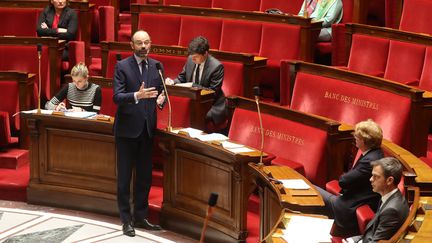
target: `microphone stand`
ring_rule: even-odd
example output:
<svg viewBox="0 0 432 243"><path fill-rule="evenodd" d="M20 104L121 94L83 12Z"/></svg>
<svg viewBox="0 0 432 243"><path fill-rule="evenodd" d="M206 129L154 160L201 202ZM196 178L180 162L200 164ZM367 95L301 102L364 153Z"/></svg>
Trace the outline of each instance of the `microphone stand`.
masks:
<svg viewBox="0 0 432 243"><path fill-rule="evenodd" d="M164 90L168 104L168 113L169 111L168 122L167 131L170 132L172 131L171 119L172 117L172 109L170 101L167 90L164 79L162 74L161 67L159 63L158 62L156 67L157 67L160 77L161 78L164 89Z"/></svg>
<svg viewBox="0 0 432 243"><path fill-rule="evenodd" d="M41 114L41 97L40 99L41 93L41 44L38 44L37 49L38 49L37 53L38 51L38 80L38 101L37 114Z"/></svg>
<svg viewBox="0 0 432 243"><path fill-rule="evenodd" d="M263 156L264 138L264 132L263 127L261 114L260 110L259 101L259 96L257 95L255 95L255 100L257 107L258 114L260 125L261 135L261 139L260 156L260 162L258 164L259 167L262 167L263 165L262 158L263 160Z"/></svg>

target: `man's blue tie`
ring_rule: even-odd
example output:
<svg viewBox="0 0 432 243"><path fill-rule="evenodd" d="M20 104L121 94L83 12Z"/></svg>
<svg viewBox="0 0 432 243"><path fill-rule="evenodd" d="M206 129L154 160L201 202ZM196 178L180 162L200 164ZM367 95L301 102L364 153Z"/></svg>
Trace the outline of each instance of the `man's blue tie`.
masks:
<svg viewBox="0 0 432 243"><path fill-rule="evenodd" d="M142 74L142 82L144 82L146 88L147 86L148 88L149 83L148 85L148 73L147 62L143 60L141 63L142 71L141 76Z"/></svg>

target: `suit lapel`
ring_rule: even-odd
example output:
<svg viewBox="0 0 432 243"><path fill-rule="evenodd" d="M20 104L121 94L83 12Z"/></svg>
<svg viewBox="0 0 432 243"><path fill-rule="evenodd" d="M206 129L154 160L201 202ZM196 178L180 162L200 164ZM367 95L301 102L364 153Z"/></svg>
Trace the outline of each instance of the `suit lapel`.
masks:
<svg viewBox="0 0 432 243"><path fill-rule="evenodd" d="M390 196L386 202L379 207L374 217L368 224L366 228L365 232L369 230L369 228L373 226L372 230L375 231L376 223L378 222L376 222L378 218L381 213L392 199L397 196L395 195L401 192L397 191L395 193Z"/></svg>

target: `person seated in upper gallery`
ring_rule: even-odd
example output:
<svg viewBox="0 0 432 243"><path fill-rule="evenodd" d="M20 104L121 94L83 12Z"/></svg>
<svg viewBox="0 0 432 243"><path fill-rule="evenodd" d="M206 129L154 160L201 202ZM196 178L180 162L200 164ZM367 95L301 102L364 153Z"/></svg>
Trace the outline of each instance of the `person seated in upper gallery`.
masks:
<svg viewBox="0 0 432 243"><path fill-rule="evenodd" d="M88 69L84 63L79 63L73 67L71 71L71 75L73 82L69 83L62 88L52 99L45 104L45 108L49 110L62 111L87 111L99 113L102 100L101 95L101 89L99 85L88 82ZM67 98L67 105L61 101Z"/></svg>
<svg viewBox="0 0 432 243"><path fill-rule="evenodd" d="M322 28L319 34L318 41L331 41L332 35L332 30L331 25L339 23L342 19L343 13L342 4L342 0L304 0L301 8L298 14L300 16L307 16L313 19L318 21L322 21Z"/></svg>
<svg viewBox="0 0 432 243"><path fill-rule="evenodd" d="M401 163L396 159L392 157L387 157L376 161L370 162L373 168L370 180L374 192L379 193L381 196L380 206L374 217L367 225L363 236L356 236L342 240L345 243L358 243L356 242L368 243L377 242L381 240L388 240L395 234L402 225L408 216L409 212L409 207L407 202L398 188L398 185L401 179L403 167Z"/></svg>
<svg viewBox="0 0 432 243"><path fill-rule="evenodd" d="M213 105L206 115L206 121L211 121L216 125L221 124L225 121L228 113L226 102L226 98L223 92L222 87L224 76L224 67L222 63L211 55L209 53L209 41L204 37L198 36L189 43L188 49L189 55L182 71L174 81L168 77L165 81L166 84L171 85L181 83L191 82L194 86L208 88L215 91L215 97Z"/></svg>
<svg viewBox="0 0 432 243"><path fill-rule="evenodd" d="M368 204L372 210L376 211L379 201L380 195L372 190L371 184L369 180L372 174L372 169L371 162L385 157L381 148L383 136L382 130L378 124L370 119L356 124L353 135L355 139L356 146L361 152L361 156L354 163L347 172L340 176L339 181L339 185L341 189L339 195L335 195L321 188L316 187L322 196L325 203L324 212L327 216L334 219L333 235L338 236L347 237L359 234L356 213L356 209L364 204Z"/></svg>
<svg viewBox="0 0 432 243"><path fill-rule="evenodd" d="M39 37L45 36L58 37L59 39L68 41L75 40L78 28L78 20L77 13L73 9L68 6L68 0L49 0L49 4L41 13L39 17L37 29L37 33ZM62 60L68 60L68 49L66 44L62 57Z"/></svg>

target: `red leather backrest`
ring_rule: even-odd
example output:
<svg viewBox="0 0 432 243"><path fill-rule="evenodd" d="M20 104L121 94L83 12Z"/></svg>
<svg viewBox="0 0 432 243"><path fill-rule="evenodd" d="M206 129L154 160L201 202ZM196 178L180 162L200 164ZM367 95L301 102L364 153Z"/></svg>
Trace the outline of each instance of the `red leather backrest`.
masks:
<svg viewBox="0 0 432 243"><path fill-rule="evenodd" d="M410 98L396 94L362 85L352 83L327 77L298 72L296 76L291 105L292 109L310 113L330 118L335 120L353 125L361 121L371 118L382 127L385 138L404 147L409 146L409 127L411 107L411 102Z"/></svg>
<svg viewBox="0 0 432 243"><path fill-rule="evenodd" d="M89 0L90 3L95 5L96 7L103 6L111 6L111 1L113 0Z"/></svg>
<svg viewBox="0 0 432 243"><path fill-rule="evenodd" d="M325 184L325 173L321 173L327 169L327 162L325 158L326 152L327 133L325 131L296 122L267 114L263 113L262 116L264 131L264 151L279 157L303 164L307 178L318 184ZM229 139L251 147L260 149L261 139L258 116L257 112L238 108L236 108L232 119L229 134Z"/></svg>
<svg viewBox="0 0 432 243"><path fill-rule="evenodd" d="M302 5L303 1L304 0L261 0L260 11L264 12L266 10L275 8L280 10L285 13L288 13L297 15Z"/></svg>
<svg viewBox="0 0 432 243"><path fill-rule="evenodd" d="M186 6L199 7L210 8L211 6L212 0L164 0L164 5L179 5Z"/></svg>
<svg viewBox="0 0 432 243"><path fill-rule="evenodd" d="M298 59L299 54L300 38L300 26L296 25L292 25L272 23L263 23L262 26L261 44L260 51L259 55L273 60L290 59Z"/></svg>
<svg viewBox="0 0 432 243"><path fill-rule="evenodd" d="M170 95L170 100L172 107L172 127L191 127L190 120L190 116L191 112L190 107L191 99L183 97L174 96ZM168 124L168 104L166 103L163 110L157 109L157 128L162 129L166 128Z"/></svg>
<svg viewBox="0 0 432 243"><path fill-rule="evenodd" d="M28 46L8 45L0 45L0 56L3 58L0 58L0 70L13 70L25 72L33 73L37 75L35 79L35 98L37 97L38 77L38 62L37 49L36 45L32 46ZM47 46L42 46L41 65L41 80L42 84L41 97L45 97L49 98L54 95L49 92L49 88L50 82L56 82L56 87L60 87L59 80L49 80L50 67L49 63L48 50Z"/></svg>
<svg viewBox="0 0 432 243"><path fill-rule="evenodd" d="M215 8L230 9L234 10L251 11L258 11L260 8L260 0L246 0L248 1L242 0L232 0L226 1L228 0L213 0L212 3L212 7Z"/></svg>
<svg viewBox="0 0 432 243"><path fill-rule="evenodd" d="M19 130L19 119L17 115L17 117L13 117L14 114L19 111L19 89L18 82L14 81L0 81L0 95L1 99L0 106L0 111L7 112L9 121L8 120L8 125L10 125L9 129L15 132L15 131Z"/></svg>
<svg viewBox="0 0 432 243"><path fill-rule="evenodd" d="M171 79L177 78L178 75L182 70L187 58L184 56L174 56L162 55L150 54L149 56L159 61L163 64L164 72L164 77L168 77L173 78Z"/></svg>
<svg viewBox="0 0 432 243"><path fill-rule="evenodd" d="M117 107L113 100L113 88L111 87L101 87L102 101L101 105L100 114L109 115L114 117L117 109Z"/></svg>
<svg viewBox="0 0 432 243"><path fill-rule="evenodd" d="M354 0L343 0L343 10L342 23L348 23L352 22L353 11L354 7Z"/></svg>
<svg viewBox="0 0 432 243"><path fill-rule="evenodd" d="M40 9L25 8L0 8L0 16L2 16L2 26L0 29L0 36L6 35L21 36L28 36L37 37L36 28L38 20Z"/></svg>
<svg viewBox="0 0 432 243"><path fill-rule="evenodd" d="M401 19L399 29L401 30L420 33L423 33L431 35L432 33L432 26L430 23L430 12L432 8L432 1L428 0L405 0L404 3Z"/></svg>
<svg viewBox="0 0 432 243"><path fill-rule="evenodd" d="M180 15L162 14L140 13L138 23L138 29L142 29L148 32L151 37L152 43L162 45L178 45L179 40L180 26L181 20Z"/></svg>
<svg viewBox="0 0 432 243"><path fill-rule="evenodd" d="M220 61L223 63L224 67L224 79L223 83L222 88L223 91L226 96L243 96L243 90L244 86L243 83L244 77L244 73L243 64L238 62L236 62Z"/></svg>
<svg viewBox="0 0 432 243"><path fill-rule="evenodd" d="M0 149L9 145L11 138L10 128L9 117L9 113L4 111L1 111L0 109Z"/></svg>
<svg viewBox="0 0 432 243"><path fill-rule="evenodd" d="M122 59L126 58L132 55L132 51L130 52L111 51L108 52L107 63L107 68L106 72L105 77L110 78L114 78L115 66L117 62L117 54L120 54Z"/></svg>
<svg viewBox="0 0 432 243"><path fill-rule="evenodd" d="M420 78L423 67L426 47L423 45L391 40L390 42L389 51L386 70L383 78L402 83L417 82L421 79Z"/></svg>
<svg viewBox="0 0 432 243"><path fill-rule="evenodd" d="M425 59L421 77L420 79L419 86L420 88L428 91L432 91L432 47L428 47L426 48Z"/></svg>
<svg viewBox="0 0 432 243"><path fill-rule="evenodd" d="M98 21L99 29L99 41L115 41L115 25L114 21L115 17L115 11L114 7L110 6L102 6L98 8L99 18L99 23Z"/></svg>
<svg viewBox="0 0 432 243"><path fill-rule="evenodd" d="M210 48L215 49L219 48L221 36L222 24L222 18L216 18L197 16L182 16L181 19L180 35L179 40L179 45L181 46L188 47L190 41L196 37L201 35L207 38L210 44Z"/></svg>
<svg viewBox="0 0 432 243"><path fill-rule="evenodd" d="M352 37L352 41L350 54L348 64L348 69L352 71L358 72L374 76L383 77L386 66L388 54L389 44L389 40L381 38L357 34L353 34Z"/></svg>
<svg viewBox="0 0 432 243"><path fill-rule="evenodd" d="M225 51L248 53L258 55L260 49L260 45L262 28L262 23L259 22L225 19L223 21L221 41L219 49Z"/></svg>

